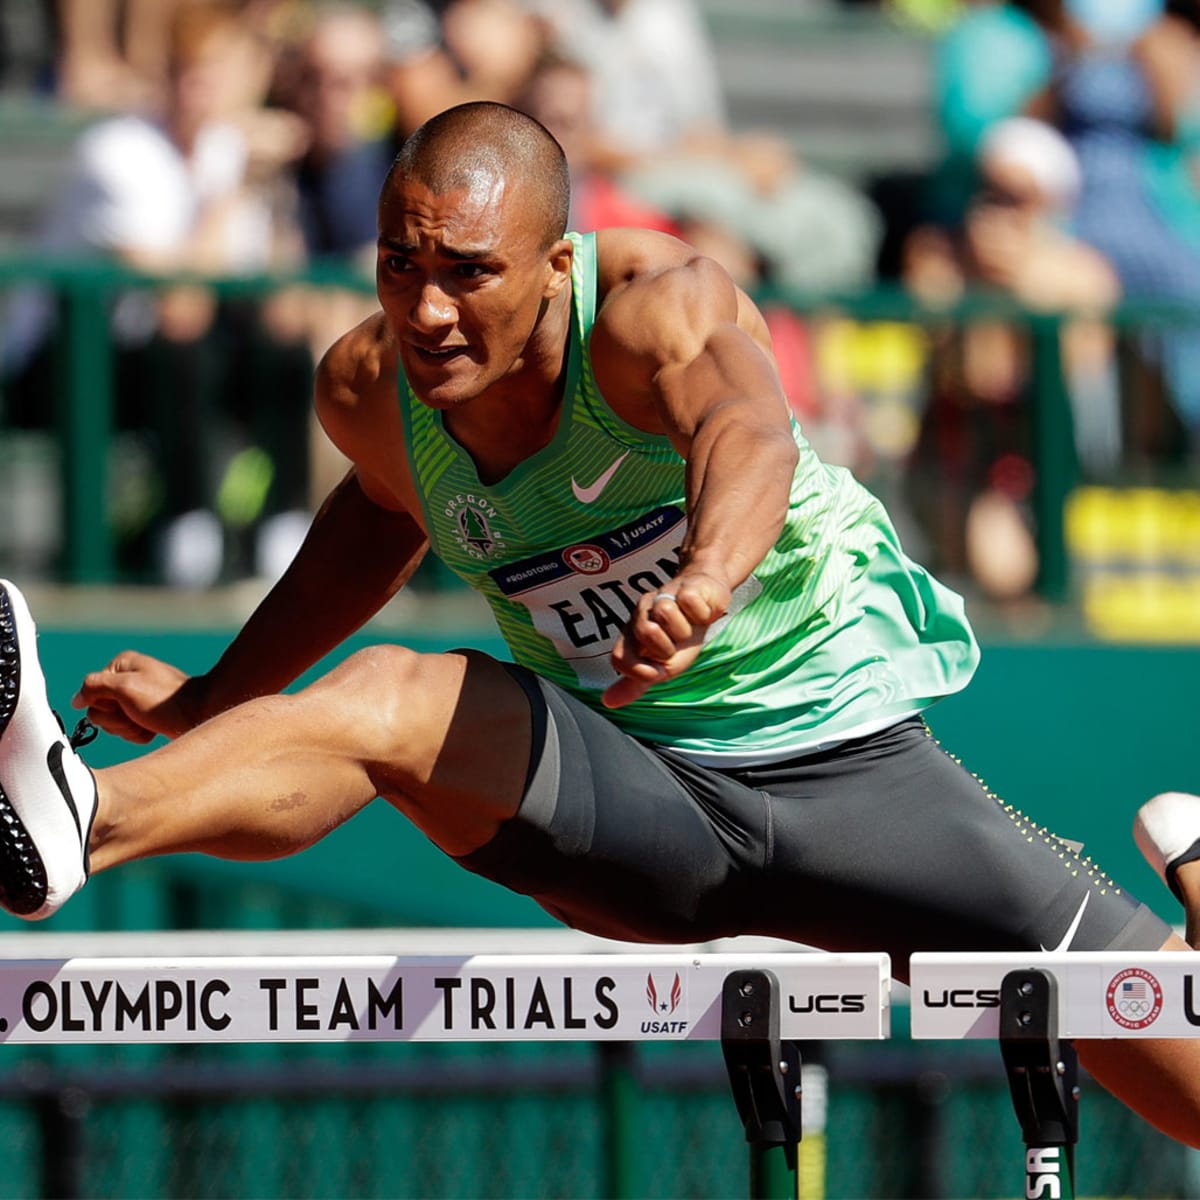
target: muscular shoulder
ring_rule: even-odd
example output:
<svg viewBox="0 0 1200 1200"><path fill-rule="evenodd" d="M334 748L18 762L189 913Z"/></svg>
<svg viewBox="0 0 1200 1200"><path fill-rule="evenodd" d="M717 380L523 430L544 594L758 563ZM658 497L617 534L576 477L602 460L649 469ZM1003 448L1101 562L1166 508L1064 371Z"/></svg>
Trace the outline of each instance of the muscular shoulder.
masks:
<svg viewBox="0 0 1200 1200"><path fill-rule="evenodd" d="M382 313L377 312L338 338L324 355L317 369L317 404L320 412L335 417L340 413L349 414L360 411L381 388L395 389L397 362L394 344Z"/></svg>
<svg viewBox="0 0 1200 1200"><path fill-rule="evenodd" d="M664 324L685 331L688 317L733 321L761 342L766 342L766 326L755 304L716 261L699 253L694 247L670 235L650 230L613 229L597 233L598 323L627 337L662 336Z"/></svg>
<svg viewBox="0 0 1200 1200"><path fill-rule="evenodd" d="M676 238L652 230L607 230L597 234L598 308L591 350L602 388L604 376L616 371L626 385L632 382L630 375L653 370L667 362L695 357L716 328L735 325L769 353L770 341L766 323L755 304L718 263Z"/></svg>
<svg viewBox="0 0 1200 1200"><path fill-rule="evenodd" d="M384 508L415 513L420 511L406 467L402 424L397 394L398 362L395 344L381 313L376 313L343 335L327 351L318 367L316 379L316 408L319 421L332 442L352 463L360 485L370 499Z"/></svg>

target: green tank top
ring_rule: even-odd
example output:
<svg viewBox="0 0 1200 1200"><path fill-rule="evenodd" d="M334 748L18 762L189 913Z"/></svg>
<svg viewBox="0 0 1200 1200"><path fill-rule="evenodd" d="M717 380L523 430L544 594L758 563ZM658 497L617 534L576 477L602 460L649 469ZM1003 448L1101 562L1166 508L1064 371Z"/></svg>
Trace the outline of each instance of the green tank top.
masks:
<svg viewBox="0 0 1200 1200"><path fill-rule="evenodd" d="M736 592L730 613L713 627L694 666L677 678L654 686L640 700L616 711L602 708L599 695L615 678L608 655L643 591L658 589L676 573L686 523L683 461L665 437L645 434L619 419L599 394L587 352L596 304L595 237L574 235L573 312L562 413L553 441L494 484L481 484L472 459L445 430L442 414L420 403L402 377L399 388L410 466L422 500L431 549L454 572L487 599L513 659L559 685L639 739L667 745L703 763L769 761L888 724L964 687L974 670L979 652L959 597L906 557L882 505L845 470L823 464L793 424L799 455L785 528L758 568Z"/></svg>

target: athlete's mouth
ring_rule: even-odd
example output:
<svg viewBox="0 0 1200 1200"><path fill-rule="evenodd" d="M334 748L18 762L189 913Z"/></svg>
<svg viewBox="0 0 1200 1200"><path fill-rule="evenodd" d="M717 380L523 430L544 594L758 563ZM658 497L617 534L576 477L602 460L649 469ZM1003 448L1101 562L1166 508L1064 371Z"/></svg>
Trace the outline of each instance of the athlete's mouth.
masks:
<svg viewBox="0 0 1200 1200"><path fill-rule="evenodd" d="M435 348L425 347L414 343L410 343L412 349L419 358L430 363L445 364L460 356L466 355L469 348L465 345L458 345Z"/></svg>

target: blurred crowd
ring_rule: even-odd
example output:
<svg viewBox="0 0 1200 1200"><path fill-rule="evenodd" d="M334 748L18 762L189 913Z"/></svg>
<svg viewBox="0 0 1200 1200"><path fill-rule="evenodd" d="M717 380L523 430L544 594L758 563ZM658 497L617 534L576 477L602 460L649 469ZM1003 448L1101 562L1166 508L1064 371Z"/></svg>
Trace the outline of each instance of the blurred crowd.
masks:
<svg viewBox="0 0 1200 1200"><path fill-rule="evenodd" d="M101 258L190 281L117 296L110 313L117 368L117 427L124 455L113 507L125 577L201 587L232 578L276 575L302 535L313 507L345 466L308 417L311 368L335 336L370 311L376 191L400 141L428 116L464 99L503 100L539 118L565 146L573 174L573 229L639 224L670 232L720 260L765 305L786 392L810 440L884 494L916 550L948 575L1002 599L1027 595L1039 571L1030 501L1036 483L1029 403L1038 382L1028 325L998 305L964 321L962 301L983 294L1032 312L1070 310L1059 347L1081 469L1102 480L1148 454L1187 463L1200 430L1200 337L1184 323L1129 329L1105 317L1121 300L1200 302L1200 4L1193 0L974 0L942 6L932 57L932 114L944 151L929 171L844 177L801 158L788 138L732 126L703 5L689 0L43 0L41 61L23 64L28 85L88 119L37 236L38 252L65 258ZM0 420L8 429L53 429L57 396L56 296L31 286L10 294L0 330ZM855 320L799 301L884 286L905 288L934 318L920 322ZM204 277L300 271L327 263L338 269L342 287L285 286L246 297L204 287Z"/></svg>

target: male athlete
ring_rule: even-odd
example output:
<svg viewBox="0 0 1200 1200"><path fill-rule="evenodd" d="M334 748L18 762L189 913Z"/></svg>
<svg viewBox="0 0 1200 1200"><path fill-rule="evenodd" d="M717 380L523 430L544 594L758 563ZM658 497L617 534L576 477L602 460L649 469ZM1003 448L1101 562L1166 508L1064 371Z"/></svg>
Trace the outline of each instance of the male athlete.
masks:
<svg viewBox="0 0 1200 1200"><path fill-rule="evenodd" d="M1072 856L1062 842L1002 805L933 741L919 713L969 681L978 653L959 599L904 556L882 507L845 472L821 464L790 421L759 312L718 267L668 236L628 230L566 236L567 171L559 145L534 121L498 104L469 104L434 117L405 144L382 189L377 280L382 311L341 338L319 367L315 389L320 420L354 467L321 509L295 562L210 672L196 678L135 652L86 677L75 702L97 726L140 743L164 733L169 745L94 775L82 764L47 703L29 610L13 585L0 586L0 890L9 911L34 918L51 914L94 872L144 856L189 850L248 860L296 853L382 795L466 868L532 897L567 924L603 935L671 943L745 933L779 935L831 949L887 950L902 975L913 950L1188 948L1161 920ZM295 695L280 691L374 614L410 576L427 546L489 600L515 663L470 651L422 655L392 644L362 650ZM1088 1070L1160 1128L1200 1146L1200 1046L1119 1039L1079 1047Z"/></svg>

